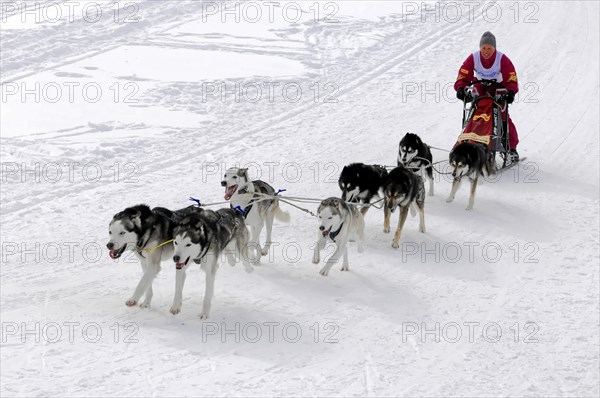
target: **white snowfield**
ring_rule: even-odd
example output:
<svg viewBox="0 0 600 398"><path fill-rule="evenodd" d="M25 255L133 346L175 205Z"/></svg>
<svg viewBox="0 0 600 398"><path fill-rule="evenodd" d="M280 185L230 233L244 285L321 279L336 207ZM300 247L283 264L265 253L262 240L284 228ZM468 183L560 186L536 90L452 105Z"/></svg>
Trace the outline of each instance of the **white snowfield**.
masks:
<svg viewBox="0 0 600 398"><path fill-rule="evenodd" d="M348 1L316 2L89 1L2 2L1 18L1 310L0 396L599 396L599 5L596 1L452 2ZM418 218L408 218L398 250L391 248L392 234L383 234L383 211L373 208L367 213L365 251L359 255L353 242L349 245L349 273L334 267L326 278L311 261L318 223L308 214L282 203L292 218L288 225L276 221L271 255L251 274L223 262L217 275L210 319L200 320L205 275L196 264L189 269L181 314L169 314L175 288L175 263L165 262L155 282L151 308L125 307L142 273L132 254L113 262L107 254L108 225L114 213L139 203L176 209L188 206L190 195L207 203L223 201L222 173L236 164L290 196L321 198L339 195L337 179L343 166L353 162L395 165L399 140L408 131L419 134L430 146L450 149L460 132L461 108L452 88L460 66L487 29L497 37L498 49L508 55L516 66L521 90L510 110L520 135L519 153L528 160L479 186L474 210L467 213L468 183L464 185L451 205L445 202L452 181L438 173L434 196L425 198L426 234L418 233ZM446 161L448 153L434 149L434 161ZM318 204L299 204L315 212Z"/></svg>

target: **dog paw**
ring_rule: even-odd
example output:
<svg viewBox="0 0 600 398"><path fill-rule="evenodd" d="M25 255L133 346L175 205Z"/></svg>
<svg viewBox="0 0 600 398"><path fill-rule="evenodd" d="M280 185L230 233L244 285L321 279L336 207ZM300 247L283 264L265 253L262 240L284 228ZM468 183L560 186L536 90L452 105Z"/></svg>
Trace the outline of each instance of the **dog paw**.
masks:
<svg viewBox="0 0 600 398"><path fill-rule="evenodd" d="M454 198L450 197L449 196L446 200L447 204L448 203L452 202Z"/></svg>
<svg viewBox="0 0 600 398"><path fill-rule="evenodd" d="M399 247L399 242L397 242L393 241L391 245L393 247L391 248L398 249Z"/></svg>
<svg viewBox="0 0 600 398"><path fill-rule="evenodd" d="M383 232L387 234L388 233L390 233L391 228L388 226L384 226Z"/></svg>
<svg viewBox="0 0 600 398"><path fill-rule="evenodd" d="M205 312L202 312L199 316L200 319L203 320L208 319L209 317L209 313Z"/></svg>
<svg viewBox="0 0 600 398"><path fill-rule="evenodd" d="M473 207L472 206L468 206L464 209L467 211L472 211L473 209Z"/></svg>
<svg viewBox="0 0 600 398"><path fill-rule="evenodd" d="M269 252L269 248L263 248L261 251L261 255L263 256L267 256Z"/></svg>
<svg viewBox="0 0 600 398"><path fill-rule="evenodd" d="M324 276L328 276L329 270L330 269L324 268L322 269L321 269L319 273L320 273L320 275Z"/></svg>
<svg viewBox="0 0 600 398"><path fill-rule="evenodd" d="M150 302L147 302L145 301L139 304L141 305L138 305L142 308L149 308L150 306Z"/></svg>
<svg viewBox="0 0 600 398"><path fill-rule="evenodd" d="M127 299L126 304L127 306L132 307L136 305L137 303L137 301L132 298L128 300Z"/></svg>
<svg viewBox="0 0 600 398"><path fill-rule="evenodd" d="M170 313L174 315L180 313L181 309L181 305L173 305L170 309Z"/></svg>
<svg viewBox="0 0 600 398"><path fill-rule="evenodd" d="M343 267L342 265L341 271L349 271L349 267L348 265L344 265Z"/></svg>
<svg viewBox="0 0 600 398"><path fill-rule="evenodd" d="M419 228L419 232L421 233L425 233L426 231L425 227L424 226L421 228Z"/></svg>

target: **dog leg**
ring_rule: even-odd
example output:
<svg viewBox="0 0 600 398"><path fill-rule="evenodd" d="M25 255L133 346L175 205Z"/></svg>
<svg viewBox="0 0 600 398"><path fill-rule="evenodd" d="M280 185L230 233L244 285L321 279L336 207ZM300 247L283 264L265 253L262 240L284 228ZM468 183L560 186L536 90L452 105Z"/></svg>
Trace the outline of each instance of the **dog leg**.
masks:
<svg viewBox="0 0 600 398"><path fill-rule="evenodd" d="M140 307L144 308L148 308L150 305L153 295L152 283L148 288L144 293L144 300L140 305ZM147 266L145 262L141 264L145 274L145 272L146 268L150 266L148 264Z"/></svg>
<svg viewBox="0 0 600 398"><path fill-rule="evenodd" d="M409 207L410 206L405 206L407 207L401 207L398 226L393 239L392 243L392 247L396 249L398 249L402 230L408 215Z"/></svg>
<svg viewBox="0 0 600 398"><path fill-rule="evenodd" d="M341 271L349 271L348 254L347 245L344 250L343 257L343 262L342 266Z"/></svg>
<svg viewBox="0 0 600 398"><path fill-rule="evenodd" d="M174 315L178 314L180 312L182 305L182 292L186 277L186 269L176 269L176 280L175 293L172 305L170 309L170 313Z"/></svg>
<svg viewBox="0 0 600 398"><path fill-rule="evenodd" d="M251 274L254 270L254 267L250 264L247 251L248 247L248 241L247 230L245 229L246 233L240 238L236 240L237 255L240 256L246 272Z"/></svg>
<svg viewBox="0 0 600 398"><path fill-rule="evenodd" d="M391 215L391 211L384 202L384 223L383 232L385 233L389 233L391 229L390 224Z"/></svg>
<svg viewBox="0 0 600 398"><path fill-rule="evenodd" d="M262 229L262 225L260 226L252 226L251 228L252 234L250 244L251 248L254 252L254 257L251 258L251 261L255 266L260 265L261 251L260 242L259 237L260 239L260 233Z"/></svg>
<svg viewBox="0 0 600 398"><path fill-rule="evenodd" d="M141 297L148 289L152 284L153 280L160 270L160 267L153 266L151 263L147 263L144 267L144 273L135 290L133 295L130 299L126 301L126 306L135 306L139 301Z"/></svg>
<svg viewBox="0 0 600 398"><path fill-rule="evenodd" d="M318 239L315 245L312 262L317 265L320 261L320 253L324 248L326 244L325 238L324 240L322 236L322 235L319 231L318 238Z"/></svg>
<svg viewBox="0 0 600 398"><path fill-rule="evenodd" d="M271 243L272 234L272 230L274 218L274 214L272 211L268 211L266 217L265 223L266 227L266 240L265 245L262 250L261 252L262 256L264 256L268 255L272 241Z"/></svg>
<svg viewBox="0 0 600 398"><path fill-rule="evenodd" d="M367 213L371 206L365 206L359 211L362 213L363 217L366 216Z"/></svg>
<svg viewBox="0 0 600 398"><path fill-rule="evenodd" d="M364 219L360 218L354 221L358 223L357 230L357 249L360 254L364 251L364 232L365 224Z"/></svg>
<svg viewBox="0 0 600 398"><path fill-rule="evenodd" d="M434 196L434 178L432 173L431 166L428 170L427 168L427 178L429 181L429 190L428 195L430 196Z"/></svg>
<svg viewBox="0 0 600 398"><path fill-rule="evenodd" d="M476 175L474 179L471 180L471 184L470 195L468 205L466 208L467 211L473 210L474 203L476 190L478 181L478 175Z"/></svg>
<svg viewBox="0 0 600 398"><path fill-rule="evenodd" d="M336 242L336 249L332 256L328 259L324 267L320 270L320 274L323 276L327 276L329 271L332 267L334 265L338 262L340 258L343 254L345 249L346 249L346 244L344 244L338 245Z"/></svg>
<svg viewBox="0 0 600 398"><path fill-rule="evenodd" d="M455 178L452 184L451 192L446 201L448 203L452 202L455 198L456 193L458 190L460 186L461 180L460 178L458 179Z"/></svg>
<svg viewBox="0 0 600 398"><path fill-rule="evenodd" d="M424 208L424 204L417 207L419 207L420 222L419 227L419 232L424 233L426 232L425 225Z"/></svg>
<svg viewBox="0 0 600 398"><path fill-rule="evenodd" d="M205 295L204 295L202 311L200 315L200 319L208 319L211 307L211 303L214 291L214 283L216 275L218 265L216 256L212 256L213 258L209 259L205 269L206 273L206 282Z"/></svg>

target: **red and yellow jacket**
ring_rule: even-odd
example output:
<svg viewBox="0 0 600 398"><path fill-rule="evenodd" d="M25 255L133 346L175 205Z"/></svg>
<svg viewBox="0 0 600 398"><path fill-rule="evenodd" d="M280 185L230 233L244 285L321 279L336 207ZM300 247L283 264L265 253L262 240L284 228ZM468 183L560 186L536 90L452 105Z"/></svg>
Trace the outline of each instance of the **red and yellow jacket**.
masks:
<svg viewBox="0 0 600 398"><path fill-rule="evenodd" d="M511 90L517 93L518 91L518 81L516 71L514 66L510 59L504 54L503 54L500 65L500 69L502 74L502 84L507 90ZM462 87L464 87L476 80L474 72L475 65L473 53L463 62L463 63L459 71L457 79L454 85L454 89L457 90ZM481 63L484 68L491 68L495 61L497 54L494 50L494 54L487 60L480 55Z"/></svg>

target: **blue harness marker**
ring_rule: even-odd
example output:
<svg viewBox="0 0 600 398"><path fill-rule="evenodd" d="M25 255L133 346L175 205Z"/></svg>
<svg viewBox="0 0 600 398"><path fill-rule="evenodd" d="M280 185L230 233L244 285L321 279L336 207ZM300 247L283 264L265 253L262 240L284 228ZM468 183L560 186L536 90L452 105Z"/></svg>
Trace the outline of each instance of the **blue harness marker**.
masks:
<svg viewBox="0 0 600 398"><path fill-rule="evenodd" d="M275 196L279 195L278 194L286 191L286 189L280 189L273 195Z"/></svg>
<svg viewBox="0 0 600 398"><path fill-rule="evenodd" d="M202 206L201 201L198 199L191 197L190 196L189 200L192 201L196 202L197 206L200 206L198 207Z"/></svg>
<svg viewBox="0 0 600 398"><path fill-rule="evenodd" d="M241 206L237 206L235 207L231 206L233 209L239 211L246 219L246 217L248 213L251 208L251 206L247 207L246 209L242 209Z"/></svg>

